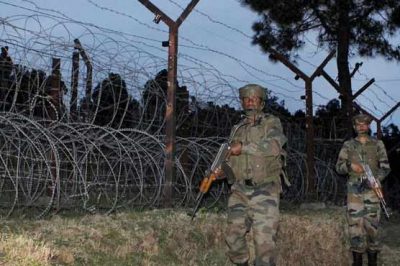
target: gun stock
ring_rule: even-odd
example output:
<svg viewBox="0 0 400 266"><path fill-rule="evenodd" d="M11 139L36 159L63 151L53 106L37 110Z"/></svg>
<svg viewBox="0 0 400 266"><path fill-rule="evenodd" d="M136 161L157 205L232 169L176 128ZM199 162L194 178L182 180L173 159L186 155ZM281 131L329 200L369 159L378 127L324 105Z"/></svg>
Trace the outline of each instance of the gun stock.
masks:
<svg viewBox="0 0 400 266"><path fill-rule="evenodd" d="M193 211L191 216L193 220L197 211L199 207L203 197L209 190L212 184L217 178L217 176L213 173L212 173L204 178L203 178L202 182L201 182L199 190L200 190L196 198L196 205Z"/></svg>

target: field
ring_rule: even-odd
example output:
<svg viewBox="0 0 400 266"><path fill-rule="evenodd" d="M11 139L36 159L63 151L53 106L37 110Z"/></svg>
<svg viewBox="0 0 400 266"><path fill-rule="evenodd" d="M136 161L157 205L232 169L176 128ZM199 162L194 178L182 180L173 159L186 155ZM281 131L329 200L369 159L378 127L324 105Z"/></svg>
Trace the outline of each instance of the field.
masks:
<svg viewBox="0 0 400 266"><path fill-rule="evenodd" d="M0 254L0 265L232 265L225 256L224 232L226 215L218 210L207 212L201 209L199 214L193 221L185 210L157 210L120 212L110 215L98 214L60 213L41 220L10 218L1 222ZM281 221L278 237L279 254L278 265L350 265L344 213L344 208L332 207L321 210L282 210ZM380 259L380 265L400 265L400 232L399 217L393 217L390 222L384 221L383 228L384 244Z"/></svg>

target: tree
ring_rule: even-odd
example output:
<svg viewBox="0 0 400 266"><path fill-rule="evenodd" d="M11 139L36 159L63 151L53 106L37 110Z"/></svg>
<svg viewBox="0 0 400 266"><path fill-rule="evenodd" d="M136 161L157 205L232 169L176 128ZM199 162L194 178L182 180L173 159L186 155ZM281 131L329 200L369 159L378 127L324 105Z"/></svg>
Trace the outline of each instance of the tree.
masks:
<svg viewBox="0 0 400 266"><path fill-rule="evenodd" d="M47 76L45 71L38 69L31 69L23 65L15 64L13 73L9 77L9 86L2 89L0 96L2 100L1 110L17 112L26 115L32 115L38 118L53 119L51 115L55 107L59 118L64 114L65 106L62 101L58 104L61 106L54 106L51 102L50 97L52 85L52 76ZM67 88L61 76L60 85L60 90L63 92L67 92Z"/></svg>
<svg viewBox="0 0 400 266"><path fill-rule="evenodd" d="M392 123L385 127L384 127L382 131L383 131L384 137L389 138L389 137L394 138L400 138L400 132L399 127Z"/></svg>
<svg viewBox="0 0 400 266"><path fill-rule="evenodd" d="M271 113L280 117L289 118L291 117L291 114L285 106L285 101L283 100L282 99L279 103L278 100L279 100L277 96L268 96L265 101L264 111L268 113Z"/></svg>
<svg viewBox="0 0 400 266"><path fill-rule="evenodd" d="M168 71L164 69L156 74L155 78L148 81L145 83L142 99L142 104L144 111L144 115L145 129L153 133L158 132L164 128L165 118L168 83ZM185 123L189 115L189 93L186 86L180 86L178 82L176 82L176 102L175 109L177 133L178 136L187 136L188 132L187 124Z"/></svg>
<svg viewBox="0 0 400 266"><path fill-rule="evenodd" d="M347 126L351 131L352 100L351 76L349 66L349 57L356 52L361 56L370 56L381 55L388 59L400 60L400 46L396 46L390 43L390 38L395 35L400 26L400 1L396 0L283 0L279 1L269 0L241 0L244 6L248 6L261 15L261 21L254 23L253 28L254 32L253 43L259 45L266 52L273 48L290 58L299 50L305 46L304 38L306 34L312 32L317 34L317 41L319 46L337 50L337 57L338 79L342 96L342 108L347 118Z"/></svg>
<svg viewBox="0 0 400 266"><path fill-rule="evenodd" d="M139 103L129 95L126 84L119 74L110 73L109 76L96 86L93 92L90 108L92 113L95 114L94 124L102 126L109 126L115 128L121 128L132 127L136 124L134 122L135 118L134 115L138 115ZM86 102L84 98L81 102L82 103Z"/></svg>
<svg viewBox="0 0 400 266"><path fill-rule="evenodd" d="M316 126L316 135L321 138L336 139L342 138L346 135L345 132L339 131L345 127L343 118L340 112L341 107L339 100L335 99L331 99L326 105L320 105L317 109L315 115L314 122Z"/></svg>

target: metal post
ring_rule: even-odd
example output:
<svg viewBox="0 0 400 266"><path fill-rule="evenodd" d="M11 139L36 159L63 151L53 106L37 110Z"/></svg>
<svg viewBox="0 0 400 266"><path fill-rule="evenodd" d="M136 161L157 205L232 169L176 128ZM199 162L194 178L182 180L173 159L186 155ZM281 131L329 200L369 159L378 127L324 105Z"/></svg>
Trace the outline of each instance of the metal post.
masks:
<svg viewBox="0 0 400 266"><path fill-rule="evenodd" d="M51 82L51 86L49 94L50 96L51 102L53 105L48 110L50 117L51 120L57 120L58 116L60 115L56 113L59 112L60 108L61 96L61 90L60 85L61 81L60 66L60 59L58 58L53 58L52 61L52 71Z"/></svg>
<svg viewBox="0 0 400 266"><path fill-rule="evenodd" d="M83 48L79 40L75 38L74 42L75 44L75 48L78 49L85 63L87 71L86 76L86 85L85 98L86 100L84 104L84 109L87 113L85 117L86 117L86 121L88 121L89 105L90 100L91 102L92 86L92 75L93 69L91 61L89 57Z"/></svg>
<svg viewBox="0 0 400 266"><path fill-rule="evenodd" d="M172 186L175 175L175 157L176 117L175 113L176 97L177 61L178 41L178 28L183 22L200 0L192 0L181 14L178 19L174 21L152 3L148 0L137 0L140 2L156 15L155 22L157 23L161 20L169 26L168 59L168 85L167 94L166 123L166 141L165 139L166 147L165 172L164 202L165 206L172 206Z"/></svg>
<svg viewBox="0 0 400 266"><path fill-rule="evenodd" d="M280 61L297 75L297 77L303 79L305 82L306 116L306 142L307 164L307 180L308 185L306 189L307 193L313 197L315 192L315 147L313 119L313 110L312 87L312 83L315 78L320 75L324 73L323 69L336 53L336 51L332 51L325 59L317 68L311 76L309 77L288 60L286 57L279 53L270 47L269 51L273 57Z"/></svg>
<svg viewBox="0 0 400 266"><path fill-rule="evenodd" d="M169 35L168 64L168 87L167 94L166 121L166 158L165 164L166 184L164 192L165 192L166 200L170 200L172 195L172 188L173 178L175 175L174 159L176 150L175 144L176 132L176 117L175 112L176 108L176 86L177 70L178 28L176 27L170 27ZM166 204L170 205L171 201Z"/></svg>
<svg viewBox="0 0 400 266"><path fill-rule="evenodd" d="M60 115L59 113L61 108L60 107L62 103L61 82L60 62L60 58L53 58L52 61L51 87L49 92L50 100L52 104L48 110L50 119L54 121L59 119ZM53 149L51 149L50 154L50 167L52 178L52 186L46 189L49 196L53 196L56 192L57 184L56 185L57 177L57 168L56 157L55 153ZM58 210L59 208L59 200L57 198L56 204Z"/></svg>
<svg viewBox="0 0 400 266"><path fill-rule="evenodd" d="M72 60L72 64L71 83L71 91L70 108L70 112L72 120L73 121L75 121L77 117L77 92L79 73L79 54L78 50L73 52Z"/></svg>
<svg viewBox="0 0 400 266"><path fill-rule="evenodd" d="M306 135L307 137L306 141L307 163L307 169L308 191L314 193L315 191L315 162L314 158L315 152L315 148L313 119L313 108L312 85L312 80L307 78L305 81L305 85L306 107Z"/></svg>

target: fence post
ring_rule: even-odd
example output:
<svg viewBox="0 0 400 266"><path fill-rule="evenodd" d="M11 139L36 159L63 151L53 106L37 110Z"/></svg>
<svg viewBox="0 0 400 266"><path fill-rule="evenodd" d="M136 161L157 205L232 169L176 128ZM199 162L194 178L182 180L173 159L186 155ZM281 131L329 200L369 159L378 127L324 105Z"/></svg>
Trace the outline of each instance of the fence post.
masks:
<svg viewBox="0 0 400 266"><path fill-rule="evenodd" d="M72 59L72 63L71 84L71 91L70 108L71 120L74 121L77 119L77 90L78 86L79 70L79 51L74 51L73 54Z"/></svg>
<svg viewBox="0 0 400 266"><path fill-rule="evenodd" d="M158 24L161 19L169 28L169 41L167 42L168 48L168 82L166 115L166 138L165 142L166 146L165 171L165 183L164 194L165 200L164 202L165 206L172 206L172 187L175 174L175 157L176 149L175 145L176 137L176 116L175 112L176 98L177 59L178 43L178 28L183 22L200 0L192 0L176 21L174 21L157 7L148 0L139 0L142 4L148 8L155 16L154 22Z"/></svg>
<svg viewBox="0 0 400 266"><path fill-rule="evenodd" d="M279 53L270 47L269 51L272 55L274 57L281 62L296 74L296 77L303 79L305 83L306 115L306 142L307 164L307 185L306 192L312 197L314 196L316 191L315 172L315 143L314 136L313 113L312 88L312 83L314 79L318 76L322 74L324 68L328 62L332 59L336 52L337 51L332 51L314 72L310 77L305 74L293 64L283 55Z"/></svg>

